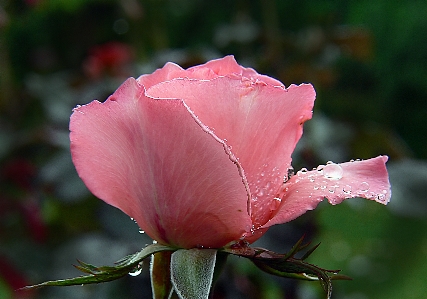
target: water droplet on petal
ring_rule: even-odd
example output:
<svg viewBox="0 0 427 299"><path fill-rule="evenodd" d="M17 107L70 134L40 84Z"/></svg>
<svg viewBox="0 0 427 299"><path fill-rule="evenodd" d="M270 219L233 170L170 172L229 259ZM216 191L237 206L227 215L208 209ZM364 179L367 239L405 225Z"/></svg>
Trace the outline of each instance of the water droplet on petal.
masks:
<svg viewBox="0 0 427 299"><path fill-rule="evenodd" d="M308 172L307 168L303 168L297 172L297 175L303 175L307 173Z"/></svg>
<svg viewBox="0 0 427 299"><path fill-rule="evenodd" d="M332 163L328 163L323 169L323 174L326 178L330 179L337 180L341 179L343 175L343 170L341 166L337 164Z"/></svg>
<svg viewBox="0 0 427 299"><path fill-rule="evenodd" d="M319 172L322 172L324 167L326 166L324 165L320 165L318 166L316 167L318 168L314 168Z"/></svg>
<svg viewBox="0 0 427 299"><path fill-rule="evenodd" d="M262 189L258 191L256 195L261 197L262 196L264 195L264 190Z"/></svg>
<svg viewBox="0 0 427 299"><path fill-rule="evenodd" d="M385 200L385 195L384 194L380 194L377 196L377 200L381 202L384 202Z"/></svg>
<svg viewBox="0 0 427 299"><path fill-rule="evenodd" d="M336 189L340 187L338 184L333 184L335 185L330 185L328 188L328 189L330 193L334 193L336 190Z"/></svg>
<svg viewBox="0 0 427 299"><path fill-rule="evenodd" d="M343 192L347 194L350 194L352 190L352 187L349 185L347 185L343 187Z"/></svg>
<svg viewBox="0 0 427 299"><path fill-rule="evenodd" d="M284 177L283 179L283 183L286 183L294 174L294 168L291 166L290 166L287 171L287 173Z"/></svg>
<svg viewBox="0 0 427 299"><path fill-rule="evenodd" d="M368 183L366 182L362 182L359 186L359 190L362 192L364 192L368 191L370 187Z"/></svg>

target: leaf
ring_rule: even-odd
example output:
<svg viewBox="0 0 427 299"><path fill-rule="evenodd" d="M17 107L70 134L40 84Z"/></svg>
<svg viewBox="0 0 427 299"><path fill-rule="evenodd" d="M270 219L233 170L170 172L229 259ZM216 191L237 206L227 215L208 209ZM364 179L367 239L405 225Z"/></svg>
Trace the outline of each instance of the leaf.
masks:
<svg viewBox="0 0 427 299"><path fill-rule="evenodd" d="M304 237L301 237L288 253L280 254L261 248L251 248L246 244L241 242L233 245L227 248L222 249L223 252L240 256L250 259L258 268L265 272L276 276L313 281L317 279L320 283L326 294L328 299L331 298L332 292L332 285L331 280L347 280L352 279L344 275L338 275L339 270L327 270L306 262L305 259L309 257L318 247L320 244L316 245L310 249L300 258L295 258L295 255L308 247L310 243L302 244Z"/></svg>
<svg viewBox="0 0 427 299"><path fill-rule="evenodd" d="M34 285L21 288L23 290L38 288L46 286L65 286L89 284L106 282L118 279L134 271L134 270L144 259L157 252L168 251L173 251L177 249L159 244L151 244L135 254L130 255L118 261L115 266L104 266L98 267L78 260L79 265L75 265L76 268L89 275L85 276L81 276L74 278L49 281Z"/></svg>
<svg viewBox="0 0 427 299"><path fill-rule="evenodd" d="M174 288L180 299L206 299L208 298L212 282L216 258L217 250L213 249L182 249L174 252L171 259L171 278Z"/></svg>
<svg viewBox="0 0 427 299"><path fill-rule="evenodd" d="M117 273L112 273L108 275L103 274L99 275L94 275L82 276L74 278L66 279L51 281L44 282L36 285L27 286L18 290L25 290L43 287L46 286L67 286L78 285L98 283L110 281L126 276L127 272L115 272Z"/></svg>

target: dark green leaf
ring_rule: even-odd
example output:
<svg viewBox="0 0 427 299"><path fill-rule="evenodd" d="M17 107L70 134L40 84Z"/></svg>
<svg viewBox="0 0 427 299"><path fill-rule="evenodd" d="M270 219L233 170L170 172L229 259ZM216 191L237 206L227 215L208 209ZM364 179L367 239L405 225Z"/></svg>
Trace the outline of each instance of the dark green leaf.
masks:
<svg viewBox="0 0 427 299"><path fill-rule="evenodd" d="M166 251L174 251L177 249L159 244L153 244L146 247L139 252L128 256L116 262L116 266L105 266L97 267L78 260L79 265L74 266L79 270L90 275L67 279L56 280L54 281L49 281L35 285L24 287L23 290L37 288L47 286L65 286L89 284L112 281L122 277L134 271L135 269L144 259L157 252Z"/></svg>

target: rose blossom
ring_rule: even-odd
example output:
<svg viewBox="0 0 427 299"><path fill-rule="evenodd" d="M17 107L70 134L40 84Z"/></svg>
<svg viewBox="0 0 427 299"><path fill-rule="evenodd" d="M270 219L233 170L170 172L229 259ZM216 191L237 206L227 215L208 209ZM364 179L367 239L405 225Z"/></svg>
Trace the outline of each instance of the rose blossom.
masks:
<svg viewBox="0 0 427 299"><path fill-rule="evenodd" d="M291 165L291 155L302 133L302 123L311 118L315 92L311 84L292 85L287 88L279 81L238 65L232 55L184 70L171 62L152 74L127 79L103 104L97 101L75 108L70 121L70 132L72 158L79 175L94 195L120 209L136 221L142 230L159 243L184 248L202 247L219 248L233 241L245 240L252 244L272 225L289 221L314 208L326 197L331 204L338 204L347 198L363 197L387 204L391 194L385 163L388 157L382 156L367 160L336 164L330 163L311 171L302 170L284 182Z"/></svg>

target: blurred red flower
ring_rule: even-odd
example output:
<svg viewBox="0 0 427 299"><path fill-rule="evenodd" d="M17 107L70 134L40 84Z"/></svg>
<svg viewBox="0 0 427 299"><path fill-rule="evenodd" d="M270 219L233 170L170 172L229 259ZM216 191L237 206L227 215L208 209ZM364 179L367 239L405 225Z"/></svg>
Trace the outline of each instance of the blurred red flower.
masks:
<svg viewBox="0 0 427 299"><path fill-rule="evenodd" d="M83 64L83 68L87 76L96 79L108 74L114 76L129 76L129 72L128 68L134 57L133 49L128 45L118 42L110 42L105 44L93 47L90 51L90 55L86 59Z"/></svg>

